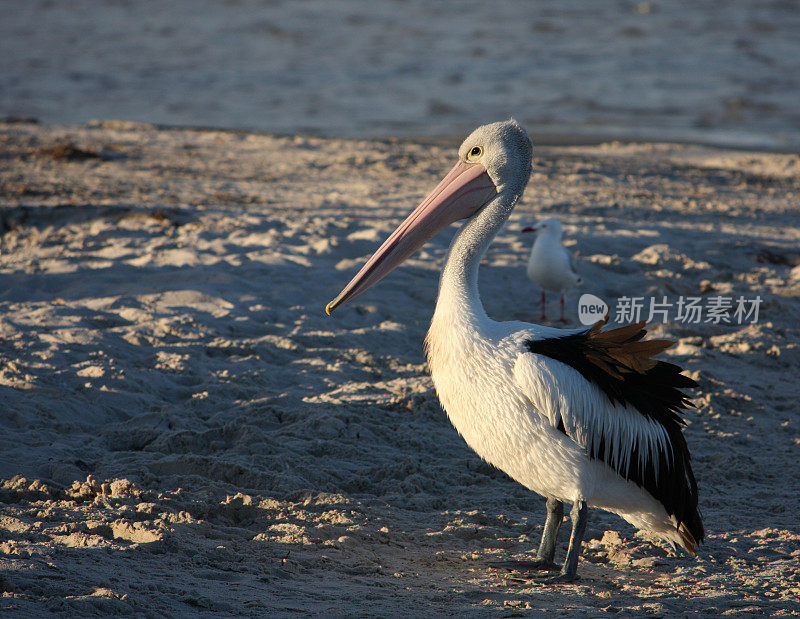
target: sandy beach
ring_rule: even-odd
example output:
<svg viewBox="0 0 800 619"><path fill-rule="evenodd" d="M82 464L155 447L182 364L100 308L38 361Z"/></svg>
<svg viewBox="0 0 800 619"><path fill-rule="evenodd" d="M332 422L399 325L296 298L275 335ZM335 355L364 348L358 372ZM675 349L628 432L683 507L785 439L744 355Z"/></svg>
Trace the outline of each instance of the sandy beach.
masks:
<svg viewBox="0 0 800 619"><path fill-rule="evenodd" d="M491 559L524 558L538 545L545 501L479 460L452 428L438 403L426 370L422 344L436 296L438 274L452 231L443 234L372 290L329 318L322 310L362 261L449 168L459 140L359 140L184 129L110 121L78 125L0 123L0 613L22 616L136 613L146 616L225 615L577 615L800 615L800 411L797 406L797 368L800 363L800 156L662 143L536 147L532 179L524 199L486 256L480 286L490 316L536 321L539 294L524 277L530 239L519 231L545 215L561 219L585 283L567 297L574 325L578 295L590 292L610 303L626 295L760 297L763 301L755 324L655 323L651 333L679 341L666 355L699 381L687 428L708 536L697 559L675 553L611 515L592 512L576 584L553 586L487 567ZM562 529L558 557L562 557L568 533Z"/></svg>

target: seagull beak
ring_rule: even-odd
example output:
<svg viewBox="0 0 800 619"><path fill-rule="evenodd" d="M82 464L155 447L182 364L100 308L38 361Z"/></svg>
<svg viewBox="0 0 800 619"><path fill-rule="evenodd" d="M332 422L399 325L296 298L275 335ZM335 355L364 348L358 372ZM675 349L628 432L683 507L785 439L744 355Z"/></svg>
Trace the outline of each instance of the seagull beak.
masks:
<svg viewBox="0 0 800 619"><path fill-rule="evenodd" d="M337 297L326 306L326 313L330 314L332 310L365 291L386 276L428 241L451 223L471 216L497 194L497 188L482 164L458 162L439 184L384 242Z"/></svg>
<svg viewBox="0 0 800 619"><path fill-rule="evenodd" d="M524 228L520 231L523 233L537 232L538 230L538 226L528 226Z"/></svg>

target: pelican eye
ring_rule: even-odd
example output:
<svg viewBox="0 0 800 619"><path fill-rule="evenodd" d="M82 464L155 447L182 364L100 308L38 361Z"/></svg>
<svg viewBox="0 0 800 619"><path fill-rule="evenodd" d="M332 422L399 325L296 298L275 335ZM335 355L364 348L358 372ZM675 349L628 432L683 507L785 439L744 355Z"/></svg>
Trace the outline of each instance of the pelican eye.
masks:
<svg viewBox="0 0 800 619"><path fill-rule="evenodd" d="M474 146L469 152L467 158L468 160L472 160L477 159L481 157L483 153L482 147L478 146Z"/></svg>

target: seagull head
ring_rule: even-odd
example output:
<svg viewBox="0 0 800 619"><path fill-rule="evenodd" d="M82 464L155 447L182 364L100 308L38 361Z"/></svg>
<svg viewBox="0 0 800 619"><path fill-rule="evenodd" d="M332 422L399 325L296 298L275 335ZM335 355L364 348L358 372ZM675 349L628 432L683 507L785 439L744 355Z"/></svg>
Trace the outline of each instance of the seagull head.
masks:
<svg viewBox="0 0 800 619"><path fill-rule="evenodd" d="M533 226L529 226L522 229L522 233L535 232L540 236L549 236L558 241L562 240L563 230L561 223L556 218L548 218L539 222Z"/></svg>

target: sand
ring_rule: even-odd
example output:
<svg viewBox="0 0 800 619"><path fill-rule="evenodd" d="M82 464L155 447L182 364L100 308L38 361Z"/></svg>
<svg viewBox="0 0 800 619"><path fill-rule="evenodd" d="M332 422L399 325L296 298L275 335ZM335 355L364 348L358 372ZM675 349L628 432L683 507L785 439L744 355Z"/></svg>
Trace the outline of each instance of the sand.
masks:
<svg viewBox="0 0 800 619"><path fill-rule="evenodd" d="M538 148L528 194L487 254L480 284L487 308L495 318L537 320L538 294L523 276L531 238L519 231L543 215L561 218L585 283L567 299L574 322L578 295L588 291L610 302L624 295L759 295L765 300L756 325L656 324L652 333L680 341L667 354L700 382L685 433L694 457L708 537L697 559L674 553L611 515L592 512L577 584L555 586L489 568L487 560L525 557L539 542L545 502L478 459L461 440L440 409L427 374L421 345L433 307L439 269L452 231L442 235L378 286L328 318L322 310L362 261L450 166L457 142L367 141L176 129L109 121L70 126L0 124L0 589L0 612L21 616L138 613L149 616L209 613L256 615L396 615L641 614L779 615L800 614L800 476L800 413L797 406L797 368L800 363L800 157L656 143ZM563 557L567 533L563 529L557 557Z"/></svg>

